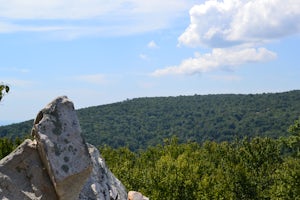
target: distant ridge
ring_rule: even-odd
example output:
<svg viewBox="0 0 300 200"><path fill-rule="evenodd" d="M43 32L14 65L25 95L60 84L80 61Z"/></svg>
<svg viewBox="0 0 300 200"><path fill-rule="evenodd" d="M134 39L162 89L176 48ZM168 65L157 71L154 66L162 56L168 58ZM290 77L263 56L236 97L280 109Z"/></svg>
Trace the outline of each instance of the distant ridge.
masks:
<svg viewBox="0 0 300 200"><path fill-rule="evenodd" d="M176 135L181 142L191 141L202 142L206 140L225 141L230 141L236 138L260 136L277 137L288 135L287 129L300 115L300 90L294 90L289 92L254 94L223 94L184 96L170 97L151 97L137 98L116 103L85 108L77 111L84 137L88 142L97 146L106 144L115 147L128 146L133 150L142 149L148 146L162 143L163 139ZM13 138L17 137L23 137L29 134L32 127L32 120L24 122L0 127L0 137L4 136Z"/></svg>

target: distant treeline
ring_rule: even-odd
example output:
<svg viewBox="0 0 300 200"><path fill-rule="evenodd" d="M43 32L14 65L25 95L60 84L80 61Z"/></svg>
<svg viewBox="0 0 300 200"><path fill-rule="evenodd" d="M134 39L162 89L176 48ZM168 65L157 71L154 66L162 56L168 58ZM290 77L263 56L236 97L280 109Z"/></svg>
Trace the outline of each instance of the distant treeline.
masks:
<svg viewBox="0 0 300 200"><path fill-rule="evenodd" d="M203 95L168 97L139 98L111 104L92 107L77 110L82 130L86 141L97 146L107 145L115 148L128 146L130 150L136 151L139 149L145 149L149 146L154 146L158 144L162 144L163 138L170 138L175 135L180 143L187 142L193 142L202 143L205 141L214 141L218 142L227 141L232 141L246 137L251 138L258 136L277 138L281 136L286 136L288 127L300 116L300 90L281 93L247 94L249 95L237 94ZM21 123L0 127L0 136L9 138L22 137L30 132L33 122L32 120Z"/></svg>

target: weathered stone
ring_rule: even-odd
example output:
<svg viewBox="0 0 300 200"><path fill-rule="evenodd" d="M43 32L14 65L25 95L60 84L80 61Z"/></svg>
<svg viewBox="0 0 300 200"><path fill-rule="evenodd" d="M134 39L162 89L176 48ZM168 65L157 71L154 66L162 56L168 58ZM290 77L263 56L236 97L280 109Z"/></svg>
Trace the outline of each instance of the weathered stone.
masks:
<svg viewBox="0 0 300 200"><path fill-rule="evenodd" d="M36 143L28 139L27 139L14 151L0 161L0 199L13 200L28 200L32 199L39 200L58 200L53 186L47 172L44 168L39 156L38 152L36 148Z"/></svg>
<svg viewBox="0 0 300 200"><path fill-rule="evenodd" d="M129 191L128 194L128 200L149 200L149 198L144 196L139 192L133 191Z"/></svg>
<svg viewBox="0 0 300 200"><path fill-rule="evenodd" d="M108 168L104 160L101 156L97 148L90 144L88 144L88 148L93 162L93 171L90 177L83 188L79 196L79 200L127 200L127 192L125 188L121 182L116 178Z"/></svg>
<svg viewBox="0 0 300 200"><path fill-rule="evenodd" d="M127 200L127 193L125 188L122 184L111 172L107 167L104 160L97 149L93 146L85 143L81 136L81 132L78 120L74 108L73 103L65 97L59 97L52 102L39 112L34 123L32 133L36 140L26 140L14 151L0 161L0 199L7 200L74 200Z"/></svg>
<svg viewBox="0 0 300 200"><path fill-rule="evenodd" d="M36 147L36 141L32 141L27 139L13 152L0 161L0 199L11 200L53 200L64 199L56 197L56 192L47 171L43 166L42 162ZM93 163L93 171L80 193L79 197L74 198L80 200L127 200L127 191L123 185L111 172L106 165L97 148L96 149L93 145L87 144Z"/></svg>
<svg viewBox="0 0 300 200"><path fill-rule="evenodd" d="M92 170L92 162L86 145L81 135L81 131L79 123L73 104L67 97L63 96L57 98L49 104L42 110L39 113L35 120L32 135L36 138L39 154L47 170L58 196L62 200L73 200L77 198L81 190Z"/></svg>

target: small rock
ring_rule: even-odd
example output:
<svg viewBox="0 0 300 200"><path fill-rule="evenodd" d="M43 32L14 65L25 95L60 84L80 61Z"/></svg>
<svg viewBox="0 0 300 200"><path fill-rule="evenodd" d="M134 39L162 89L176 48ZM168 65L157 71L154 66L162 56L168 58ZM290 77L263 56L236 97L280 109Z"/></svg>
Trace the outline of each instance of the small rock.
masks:
<svg viewBox="0 0 300 200"><path fill-rule="evenodd" d="M149 198L144 196L139 192L133 191L129 191L128 194L128 200L149 200Z"/></svg>

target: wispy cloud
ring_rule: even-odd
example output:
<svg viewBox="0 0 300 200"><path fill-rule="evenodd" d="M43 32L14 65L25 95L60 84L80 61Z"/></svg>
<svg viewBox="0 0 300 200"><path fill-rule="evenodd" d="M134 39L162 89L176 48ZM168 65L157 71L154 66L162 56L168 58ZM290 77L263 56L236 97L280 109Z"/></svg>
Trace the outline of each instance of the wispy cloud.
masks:
<svg viewBox="0 0 300 200"><path fill-rule="evenodd" d="M152 40L152 41L149 42L147 46L148 48L153 49L160 47L155 43L156 42Z"/></svg>
<svg viewBox="0 0 300 200"><path fill-rule="evenodd" d="M157 86L157 83L153 82L149 82L148 80L148 82L144 81L143 82L139 82L138 85L140 88L145 89L151 89Z"/></svg>
<svg viewBox="0 0 300 200"><path fill-rule="evenodd" d="M34 81L30 80L27 80L23 78L17 77L20 76L21 76L30 72L30 70L26 68L8 67L0 67L0 75L3 75L0 78L0 83L3 83L8 85L11 87L30 87L34 85L35 84ZM3 76L4 74L5 76L4 78Z"/></svg>
<svg viewBox="0 0 300 200"><path fill-rule="evenodd" d="M132 0L118 0L114 1L94 0L88 0L84 1L78 0L68 0L64 1L52 0L38 1L40 0L29 0L25 1L17 0L0 0L0 33L25 31L28 32L50 32L59 33L58 35L70 37L79 37L83 35L103 35L107 36L116 35L124 35L140 33L164 28L170 25L176 18L190 7L193 1L191 0L176 0L165 2L157 0L148 1Z"/></svg>
<svg viewBox="0 0 300 200"><path fill-rule="evenodd" d="M73 79L81 82L87 83L100 85L107 84L108 82L108 81L105 75L101 74L92 74L88 75L84 75L73 77Z"/></svg>
<svg viewBox="0 0 300 200"><path fill-rule="evenodd" d="M183 60L180 64L176 66L172 66L157 70L152 73L153 76L174 75L190 75L199 73L203 73L223 68L230 68L249 63L266 61L271 60L276 58L276 53L270 51L264 48L254 49L256 48L239 49L241 48L229 48L231 49L225 48L227 49L213 49L212 53L208 53L203 55L196 53L194 57Z"/></svg>
<svg viewBox="0 0 300 200"><path fill-rule="evenodd" d="M143 60L148 60L150 58L145 54L141 53L140 55L139 53L139 57Z"/></svg>
<svg viewBox="0 0 300 200"><path fill-rule="evenodd" d="M219 81L238 81L242 80L242 77L241 76L231 75L213 75L215 76L210 76L211 79Z"/></svg>
<svg viewBox="0 0 300 200"><path fill-rule="evenodd" d="M10 67L0 67L0 73L1 71L4 72L13 72L22 73L26 73L30 72L30 70L26 68L22 68Z"/></svg>
<svg viewBox="0 0 300 200"><path fill-rule="evenodd" d="M11 87L30 87L34 85L35 83L33 81L21 79L13 78L4 78L6 79L2 79L0 80L2 84L3 83L4 83Z"/></svg>

